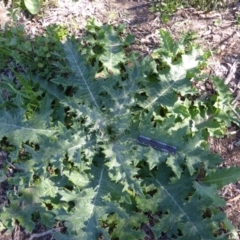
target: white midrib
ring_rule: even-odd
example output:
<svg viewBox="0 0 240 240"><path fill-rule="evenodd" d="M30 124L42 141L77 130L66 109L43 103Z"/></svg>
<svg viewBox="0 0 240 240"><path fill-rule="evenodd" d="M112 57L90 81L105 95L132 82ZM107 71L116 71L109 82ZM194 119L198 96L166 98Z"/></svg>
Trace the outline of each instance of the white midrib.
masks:
<svg viewBox="0 0 240 240"><path fill-rule="evenodd" d="M163 94L169 90L169 87L170 89L175 82L174 82L171 84L162 92L156 97L146 106L145 105L145 109L148 109L150 106L156 102L158 98L160 98Z"/></svg>
<svg viewBox="0 0 240 240"><path fill-rule="evenodd" d="M128 93L131 93L131 91L135 84L134 81L133 81L131 86L128 91ZM127 100L127 97L125 97L123 103L120 105L124 106ZM119 115L121 109L120 108L117 114L118 117ZM124 95L126 95L125 93Z"/></svg>
<svg viewBox="0 0 240 240"><path fill-rule="evenodd" d="M31 131L42 132L46 132L53 133L56 131L52 130L40 129L30 128L19 126L12 124L5 123L1 123L1 125L5 125L11 127L13 127L17 129L21 129Z"/></svg>
<svg viewBox="0 0 240 240"><path fill-rule="evenodd" d="M196 231L200 236L202 240L203 238L203 237L199 231L198 230L194 223L193 223L189 217L186 213L182 208L172 196L164 187L157 179L156 181L163 190L164 190L174 203L184 215L192 225Z"/></svg>
<svg viewBox="0 0 240 240"><path fill-rule="evenodd" d="M70 47L70 49L71 53L73 57L75 64L77 67L78 71L80 74L89 93L95 105L98 109L100 109L96 101L92 92L87 83L86 79L84 77L84 75L83 75L81 70L78 64L77 60L74 55L71 49Z"/></svg>
<svg viewBox="0 0 240 240"><path fill-rule="evenodd" d="M104 168L103 167L100 175L99 182L99 183L97 187L97 191L93 200L92 206L93 205L91 214L87 223L86 229L88 229L89 223L92 221L90 221L92 217L94 211L96 199L97 199L98 195L101 185L101 183L103 175Z"/></svg>

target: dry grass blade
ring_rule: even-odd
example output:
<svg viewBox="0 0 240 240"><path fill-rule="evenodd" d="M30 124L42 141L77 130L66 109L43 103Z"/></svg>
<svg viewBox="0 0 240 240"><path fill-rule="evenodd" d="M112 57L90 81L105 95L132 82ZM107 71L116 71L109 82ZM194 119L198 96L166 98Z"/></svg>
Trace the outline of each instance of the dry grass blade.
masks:
<svg viewBox="0 0 240 240"><path fill-rule="evenodd" d="M227 85L234 77L237 69L238 63L238 61L235 61L231 67L225 80L224 83L225 84Z"/></svg>
<svg viewBox="0 0 240 240"><path fill-rule="evenodd" d="M230 105L228 106L231 108L234 113L239 119L240 121L240 116L234 108Z"/></svg>
<svg viewBox="0 0 240 240"><path fill-rule="evenodd" d="M45 232L33 234L31 236L29 239L30 240L36 239L47 235L51 234L55 232L58 232L62 229L60 228L55 228L51 229Z"/></svg>

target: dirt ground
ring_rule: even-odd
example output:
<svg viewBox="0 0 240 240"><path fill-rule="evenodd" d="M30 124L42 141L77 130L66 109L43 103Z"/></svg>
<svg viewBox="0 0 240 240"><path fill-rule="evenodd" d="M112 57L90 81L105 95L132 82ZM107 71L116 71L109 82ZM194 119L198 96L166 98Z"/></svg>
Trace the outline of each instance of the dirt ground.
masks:
<svg viewBox="0 0 240 240"><path fill-rule="evenodd" d="M237 64L240 59L240 20L237 18L240 13L240 2L236 3L232 0L229 0L226 7L217 11L205 12L191 8L179 10L167 24L161 22L159 13L150 12L150 0L103 0L99 1L81 0L74 2L70 0L56 0L50 6L43 8L44 13L32 18L21 13L18 18L18 22L24 25L27 33L32 36L43 33L46 26L54 23L59 24L63 23L68 25L71 32L79 36L83 31L87 19L93 17L98 19L104 23L110 23L114 25L121 23L125 23L129 32L136 36L136 41L132 49L139 51L143 55L151 53L152 49L158 45L158 30L165 27L177 40L183 32L187 32L194 31L198 37L197 42L206 50L211 50L211 56L209 60L209 74L213 74L221 77L228 86L235 99L233 103L234 108L239 107L240 101L240 69ZM240 129L233 125L228 131L227 137L219 139L209 139L209 143L213 152L220 154L224 160L223 167L240 166ZM223 209L236 228L240 231L240 181L224 187L219 193L227 202L227 206ZM0 234L0 240L4 240L17 239L19 240L31 238L17 225L15 230L11 236ZM0 203L2 204L7 200L5 195L6 185L2 183L0 186ZM6 15L4 8L0 8L0 24L3 24L10 19ZM34 239L48 240L53 239L51 234L43 236L39 235ZM38 225L35 232L40 234L46 231L43 226ZM0 154L0 165L1 163L1 152Z"/></svg>

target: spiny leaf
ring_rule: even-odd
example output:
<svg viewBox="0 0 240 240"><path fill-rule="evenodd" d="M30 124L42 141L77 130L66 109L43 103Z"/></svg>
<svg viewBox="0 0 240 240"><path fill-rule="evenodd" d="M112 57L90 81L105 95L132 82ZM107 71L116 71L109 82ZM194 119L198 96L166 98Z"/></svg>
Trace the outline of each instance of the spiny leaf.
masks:
<svg viewBox="0 0 240 240"><path fill-rule="evenodd" d="M128 145L124 144L121 144L121 142L116 142L112 144L109 144L103 151L108 161L106 164L109 168L109 174L111 179L117 182L118 182L122 183L124 187L123 190L131 190L135 195L135 193L142 194L142 189L141 191L140 183L141 181L136 178L137 173L138 169L134 166L133 166L131 162L134 155L134 152L130 150L131 148L131 144L129 141ZM130 151L132 152L132 156L131 157L127 157Z"/></svg>
<svg viewBox="0 0 240 240"><path fill-rule="evenodd" d="M217 189L215 185L208 186L200 184L197 182L193 182L193 184L195 188L201 197L210 197L208 198L212 199L213 203L216 207L219 206L223 206L225 203L225 201L219 197L219 195L217 193Z"/></svg>
<svg viewBox="0 0 240 240"><path fill-rule="evenodd" d="M170 33L165 30L161 29L159 32L160 39L161 43L161 49L165 51L168 54L173 54L174 57L177 53L177 46L171 36Z"/></svg>
<svg viewBox="0 0 240 240"><path fill-rule="evenodd" d="M147 161L149 165L149 168L150 170L157 166L162 162L165 162L168 156L168 154L163 152L161 152L149 147L147 150L147 151L148 152L143 155L147 158L146 162ZM145 148L147 147L142 147Z"/></svg>
<svg viewBox="0 0 240 240"><path fill-rule="evenodd" d="M145 235L142 230L138 229L138 225L139 227L142 223L147 221L147 219L145 216L139 215L135 213L132 213L131 215L127 217L127 222L126 219L117 219L117 225L114 229L113 233L111 234L113 238L126 239L133 240L138 239L142 239L146 236Z"/></svg>
<svg viewBox="0 0 240 240"><path fill-rule="evenodd" d="M11 112L1 111L0 116L0 123L2 127L1 126L0 133L0 138L7 136L9 140L13 143L17 145L22 142L31 141L29 142L39 143L41 140L41 135L51 137L56 131L52 129L47 128L47 123L45 118L41 116L40 115L37 122L33 119L30 121L26 121L24 118L25 111L21 110L23 109L18 109L17 111Z"/></svg>
<svg viewBox="0 0 240 240"><path fill-rule="evenodd" d="M15 194L8 196L11 203L11 208L9 208L7 212L5 211L0 214L1 220L13 219L17 219L22 226L23 223L27 230L27 231L31 232L34 228L35 224L31 216L35 214L41 213L42 217L46 213L49 217L48 222L53 225L55 221L54 219L54 215L46 210L42 205L42 198L49 196L56 196L56 187L54 187L50 181L45 179L41 181L41 183L36 187L26 187L25 189L21 189L19 196ZM10 227L12 226L7 226Z"/></svg>
<svg viewBox="0 0 240 240"><path fill-rule="evenodd" d="M169 182L170 178L171 170L162 164L161 164L158 169L156 173L156 180L152 179L151 181L155 186L158 191L153 197L159 199L159 211L168 212L166 213L172 217L172 220L174 215L174 223L169 222L169 226L173 226L169 230L169 235L175 234L177 229L181 229L182 239L192 239L192 238L201 240L206 239L214 238L214 229L211 224L211 219L203 219L202 216L207 208L207 206L211 206L211 201L204 198L200 199L196 194L189 194L193 192L192 187L188 184L189 180L193 179L185 172L181 177L181 179L177 179L173 178Z"/></svg>
<svg viewBox="0 0 240 240"><path fill-rule="evenodd" d="M145 102L140 105L144 108L148 109L154 106L159 106L159 105L171 107L177 100L177 93L185 92L188 91L193 92L192 88L191 83L187 76L187 73L189 70L198 72L197 67L200 62L200 57L202 53L200 50L196 49L191 52L192 53L182 55L182 61L176 64L169 63L169 69L160 71L156 77L156 81L148 81L145 83L146 91L148 98Z"/></svg>
<svg viewBox="0 0 240 240"><path fill-rule="evenodd" d="M32 79L34 83L38 84L39 85L41 89L45 90L51 97L58 100L62 100L65 99L65 95L61 89L60 87L59 87L55 84L51 82L46 81L38 76L34 76Z"/></svg>
<svg viewBox="0 0 240 240"><path fill-rule="evenodd" d="M105 98L103 102L105 107L107 107L107 111L110 119L109 125L113 128L114 131L121 133L130 127L132 111L131 110L137 103L135 96L140 90L140 87L138 86L139 80L143 77L143 73L139 65L134 58L133 61L134 66L132 68L126 67L126 76L129 76L127 81L123 79L119 78L115 78L110 80L112 85L110 87L106 85L104 88L108 94L106 98Z"/></svg>
<svg viewBox="0 0 240 240"><path fill-rule="evenodd" d="M105 218L106 214L114 212L121 212L119 208L113 203L106 201L109 193L115 193L114 187L111 182L107 175L107 170L103 167L101 168L96 168L91 171L92 175L88 184L82 192L78 189L71 191L63 190L58 193L61 195L61 200L65 202L74 202L74 207L70 214L65 211L65 214L59 214L61 210L56 210L56 214L59 216L59 220L67 221L65 225L69 228L71 233L77 233L77 235L84 239L94 239L96 235L98 235L101 233L99 219ZM76 180L78 181L80 174L75 173ZM106 235L106 239L108 239Z"/></svg>
<svg viewBox="0 0 240 240"><path fill-rule="evenodd" d="M180 178L183 170L182 170L181 166L182 162L180 157L175 157L171 155L171 156L168 157L166 163L167 165L171 167L173 172L175 173L178 178Z"/></svg>
<svg viewBox="0 0 240 240"><path fill-rule="evenodd" d="M110 74L120 74L119 65L119 63L124 62L125 58L125 54L122 50L123 48L123 44L115 30L114 30L112 26L106 25L102 27L105 34L103 35L105 36L103 40L105 49L104 54L102 54L99 58Z"/></svg>
<svg viewBox="0 0 240 240"><path fill-rule="evenodd" d="M230 168L226 168L216 171L213 170L209 172L209 174L203 179L204 183L212 184L216 184L218 189L222 188L225 185L229 184L229 183L238 181L240 178L240 172L239 168L231 167Z"/></svg>
<svg viewBox="0 0 240 240"><path fill-rule="evenodd" d="M88 100L91 105L95 106L99 111L100 109L100 104L98 98L98 94L100 86L98 81L93 81L95 74L95 69L86 65L84 58L79 54L75 46L72 41L68 40L63 44L63 45L66 56L72 71L74 74L74 76L72 76L71 82L73 85L78 87L78 93L80 98L84 101Z"/></svg>
<svg viewBox="0 0 240 240"><path fill-rule="evenodd" d="M202 133L200 132L196 134L195 135L195 136L189 139L182 147L180 151L180 155L184 158L186 158L186 165L191 175L203 164L207 169L217 165L214 164L219 164L223 161L222 160L218 155L211 154L211 153L207 147L205 149L202 145L204 141L202 139ZM205 158L204 162L201 160Z"/></svg>
<svg viewBox="0 0 240 240"><path fill-rule="evenodd" d="M85 126L89 126L89 130L99 130L104 133L106 131L106 127L108 123L107 121L107 117L105 115L98 111L98 109L94 107L86 105L79 104L78 99L76 98L72 98L70 99L61 101L61 105L62 103L65 107L69 107L70 109L69 113L70 112L76 114L76 118L73 120L83 119L84 117L85 121Z"/></svg>

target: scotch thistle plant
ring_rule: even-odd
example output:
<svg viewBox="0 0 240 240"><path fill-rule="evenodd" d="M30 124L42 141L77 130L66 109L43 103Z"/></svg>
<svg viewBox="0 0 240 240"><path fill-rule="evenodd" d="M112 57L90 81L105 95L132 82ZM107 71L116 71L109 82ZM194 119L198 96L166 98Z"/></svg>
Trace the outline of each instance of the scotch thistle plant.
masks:
<svg viewBox="0 0 240 240"><path fill-rule="evenodd" d="M227 128L232 122L239 125L239 121L229 106L233 99L220 79L212 78L215 90L211 97L206 99L201 98L195 83L201 80L201 68L204 63L203 52L193 44L186 46L184 41L174 42L169 33L163 29L159 31L160 45L150 56L142 57L134 52L126 53L125 49L133 43L134 36L123 34L124 27L116 28L90 20L87 26L87 34L81 39L70 38L63 43L55 42L55 46L63 57L61 63L56 62L53 54L48 57L50 73L42 72L42 67L33 62L24 63L28 49L19 51L6 41L1 46L0 54L9 57L13 66L11 70L20 83L17 91L9 91L16 88L16 83L5 76L1 84L2 91L11 92L8 98L2 96L0 100L1 111L0 116L1 127L0 134L2 149L8 149L9 154L1 173L9 187L8 193L9 205L4 206L0 211L1 227L11 231L16 221L31 233L37 222L41 222L47 229L53 228L60 220L64 225L65 231L52 231L56 239L97 239L101 237L105 239L144 239L146 234L141 226L148 223L150 215L152 220L149 230L156 240L164 235L170 239L228 239L228 235L237 240L237 232L220 208L225 205L225 201L218 196L217 191L226 184L236 181L239 177L239 168L218 169L218 165L224 160L219 156L211 153L207 142L208 136L224 136ZM36 51L40 40L36 38L32 43L31 51ZM14 174L9 178L7 169L11 166L15 167ZM13 70L20 65L22 70L21 74ZM18 54L17 63L12 58L13 54ZM63 66L64 71L58 71L59 66ZM9 32L9 39L16 34ZM24 40L24 34L17 41ZM52 41L48 35L45 41Z"/></svg>

